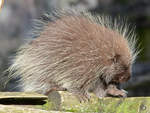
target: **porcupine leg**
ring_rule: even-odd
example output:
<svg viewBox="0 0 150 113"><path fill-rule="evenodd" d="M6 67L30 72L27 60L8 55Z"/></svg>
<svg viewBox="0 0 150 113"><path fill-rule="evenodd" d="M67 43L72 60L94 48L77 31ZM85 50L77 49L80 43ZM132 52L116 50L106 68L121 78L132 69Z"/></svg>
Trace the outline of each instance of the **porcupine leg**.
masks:
<svg viewBox="0 0 150 113"><path fill-rule="evenodd" d="M73 95L77 97L77 99L81 102L86 102L90 100L90 95L88 94L89 93L80 89L70 89L72 90L69 89L68 91L73 94Z"/></svg>
<svg viewBox="0 0 150 113"><path fill-rule="evenodd" d="M54 86L56 87L53 87L44 94L47 95L53 91L68 91L66 90L68 89L64 88L58 86Z"/></svg>
<svg viewBox="0 0 150 113"><path fill-rule="evenodd" d="M78 99L80 102L88 102L90 99L90 95L87 93L77 93L79 94L75 94L75 95Z"/></svg>
<svg viewBox="0 0 150 113"><path fill-rule="evenodd" d="M101 98L106 96L106 89L107 87L102 80L98 79L100 80L97 80L94 86L90 88L93 88L91 89L94 94L98 97Z"/></svg>

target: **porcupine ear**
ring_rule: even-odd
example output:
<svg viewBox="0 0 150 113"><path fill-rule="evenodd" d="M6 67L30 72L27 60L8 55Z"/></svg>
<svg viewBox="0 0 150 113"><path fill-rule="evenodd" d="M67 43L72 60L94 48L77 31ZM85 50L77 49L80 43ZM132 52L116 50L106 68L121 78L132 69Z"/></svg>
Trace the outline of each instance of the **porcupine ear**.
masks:
<svg viewBox="0 0 150 113"><path fill-rule="evenodd" d="M121 55L117 54L112 58L111 57L111 61L114 63L117 63L120 58L120 56Z"/></svg>

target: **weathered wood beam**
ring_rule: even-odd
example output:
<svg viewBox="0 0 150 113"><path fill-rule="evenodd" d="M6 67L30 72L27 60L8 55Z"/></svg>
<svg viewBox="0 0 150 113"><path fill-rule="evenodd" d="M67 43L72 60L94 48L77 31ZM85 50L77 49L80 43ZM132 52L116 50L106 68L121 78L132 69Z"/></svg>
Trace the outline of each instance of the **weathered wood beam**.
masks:
<svg viewBox="0 0 150 113"><path fill-rule="evenodd" d="M0 99L5 98L3 99L8 99L13 98L14 100L12 101L15 101L15 99L19 99L21 98L25 99L30 98L32 101L32 98L41 98L46 99L46 104L42 105L33 105L35 104L29 105L21 105L23 104L17 105L2 105L0 102L0 113L73 113L71 112L78 113L150 113L150 97L138 97L118 98L110 98L112 97L103 98L99 99L93 95L91 95L91 100L87 102L81 103L80 103L76 97L71 94L67 92L59 92L59 94L56 92L52 94L49 95L49 99L46 98L48 97L39 94L33 93L8 93L8 91L5 95L5 93L0 93ZM61 98L60 96L61 94Z"/></svg>

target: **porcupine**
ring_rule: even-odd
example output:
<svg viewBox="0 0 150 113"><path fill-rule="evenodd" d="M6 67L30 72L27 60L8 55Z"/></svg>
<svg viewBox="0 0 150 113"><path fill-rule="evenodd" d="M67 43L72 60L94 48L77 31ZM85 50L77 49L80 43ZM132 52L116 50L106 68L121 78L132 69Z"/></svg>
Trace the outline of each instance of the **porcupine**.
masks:
<svg viewBox="0 0 150 113"><path fill-rule="evenodd" d="M130 29L126 24L118 22L117 18L114 22L109 16L93 15L86 12L79 13L70 11L72 12L68 12L58 13L53 13L53 15L46 14L43 19L38 20L33 32L36 38L25 44L19 49L14 59L12 64L9 69L10 73L13 73L12 77L21 76L21 86L23 91L33 91L45 94L51 93L49 92L54 91L66 91L70 92L75 95L81 100L85 100L90 98L89 93L91 90L94 94L99 97L104 97L109 95L116 96L126 97L126 92L118 88L117 89L117 85L130 79L131 73L131 68L134 61L136 57L138 52L135 48L136 43L134 30Z"/></svg>

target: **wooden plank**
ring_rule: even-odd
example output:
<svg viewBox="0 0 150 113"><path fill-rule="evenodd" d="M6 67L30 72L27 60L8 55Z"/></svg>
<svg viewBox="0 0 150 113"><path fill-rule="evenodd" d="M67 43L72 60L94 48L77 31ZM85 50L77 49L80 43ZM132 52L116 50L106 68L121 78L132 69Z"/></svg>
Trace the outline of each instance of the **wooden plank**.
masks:
<svg viewBox="0 0 150 113"><path fill-rule="evenodd" d="M14 98L18 99L20 98L23 99L21 98L26 99L36 99L43 100L47 99L47 96L40 94L32 92L0 92L0 99L4 99L5 97L5 99Z"/></svg>
<svg viewBox="0 0 150 113"><path fill-rule="evenodd" d="M49 111L38 109L32 108L28 108L20 106L12 106L0 105L0 113L71 113L69 112L55 111Z"/></svg>
<svg viewBox="0 0 150 113"><path fill-rule="evenodd" d="M40 94L29 92L0 92L0 104L9 105L13 105L11 104L16 105L42 105L46 103L45 99L46 100L47 100L47 96L42 95Z"/></svg>
<svg viewBox="0 0 150 113"><path fill-rule="evenodd" d="M93 95L91 95L91 100L87 102L80 103L76 97L69 93L65 92L60 92L61 96L61 100L62 100L61 104L61 108L60 110L72 112L79 113L79 112L86 113L150 113L150 97L136 97L118 98L114 98L108 97L99 99Z"/></svg>

